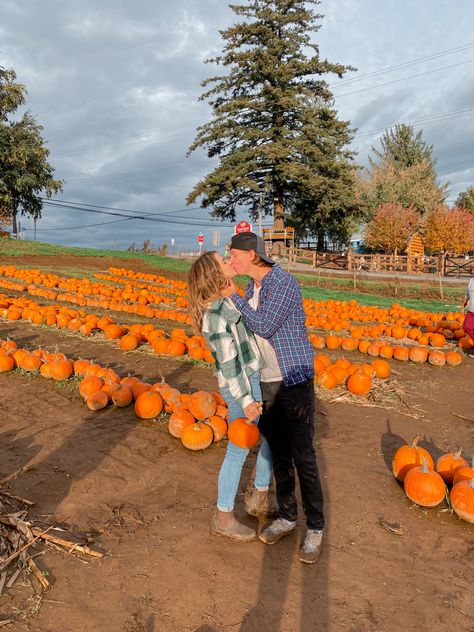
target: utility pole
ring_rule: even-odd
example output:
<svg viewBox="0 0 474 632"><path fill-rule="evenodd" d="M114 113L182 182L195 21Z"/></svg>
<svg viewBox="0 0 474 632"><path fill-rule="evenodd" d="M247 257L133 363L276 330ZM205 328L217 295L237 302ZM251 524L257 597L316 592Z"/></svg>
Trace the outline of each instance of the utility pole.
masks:
<svg viewBox="0 0 474 632"><path fill-rule="evenodd" d="M262 233L262 213L263 199L263 195L261 191L260 192L260 204L259 217L258 230L258 234L261 238L263 236Z"/></svg>
<svg viewBox="0 0 474 632"><path fill-rule="evenodd" d="M34 241L36 241L36 229L37 219L38 218L34 217Z"/></svg>

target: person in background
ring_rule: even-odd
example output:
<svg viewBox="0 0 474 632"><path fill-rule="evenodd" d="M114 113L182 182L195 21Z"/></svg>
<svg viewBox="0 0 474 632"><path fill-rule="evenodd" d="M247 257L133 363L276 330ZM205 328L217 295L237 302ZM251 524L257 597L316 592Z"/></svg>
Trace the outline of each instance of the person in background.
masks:
<svg viewBox="0 0 474 632"><path fill-rule="evenodd" d="M231 298L247 326L255 335L261 353L268 367L260 372L264 406L259 426L271 449L279 510L279 517L258 535L265 544L273 544L296 529L297 507L295 493L295 469L298 476L307 526L300 550L299 560L306 563L316 562L320 554L324 527L323 496L313 444L315 407L314 390L314 352L307 335L301 290L295 278L286 272L266 255L264 240L250 231L232 236L231 245L231 263L236 273L251 276L244 299L231 287L223 289L223 294Z"/></svg>
<svg viewBox="0 0 474 632"><path fill-rule="evenodd" d="M461 314L465 315L463 326L464 331L471 339L474 345L474 277L471 277L468 284L461 306ZM473 346L467 354L474 358L474 346Z"/></svg>
<svg viewBox="0 0 474 632"><path fill-rule="evenodd" d="M220 391L228 406L230 424L236 418L245 417L257 423L261 410L260 370L264 365L253 335L246 327L240 314L231 301L220 295L221 290L228 286L235 273L229 262L216 252L212 251L202 255L195 260L188 273L188 282L190 309L195 331L203 334L214 357ZM243 465L249 452L229 441L218 479L217 508L211 523L211 532L243 543L256 539L256 531L235 519L233 511ZM271 498L268 492L272 471L272 457L267 441L263 437L257 458L253 490L246 499L246 511L253 516L271 511Z"/></svg>

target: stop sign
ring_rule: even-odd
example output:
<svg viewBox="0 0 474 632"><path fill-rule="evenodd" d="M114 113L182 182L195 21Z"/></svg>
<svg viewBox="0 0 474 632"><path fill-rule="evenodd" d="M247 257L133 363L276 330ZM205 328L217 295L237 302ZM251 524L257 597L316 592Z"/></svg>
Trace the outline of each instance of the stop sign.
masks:
<svg viewBox="0 0 474 632"><path fill-rule="evenodd" d="M204 242L204 236L201 234L199 234L197 238L198 243L201 244Z"/></svg>
<svg viewBox="0 0 474 632"><path fill-rule="evenodd" d="M246 232L251 232L252 230L252 226L249 222L245 221L242 221L236 225L235 228L235 234Z"/></svg>

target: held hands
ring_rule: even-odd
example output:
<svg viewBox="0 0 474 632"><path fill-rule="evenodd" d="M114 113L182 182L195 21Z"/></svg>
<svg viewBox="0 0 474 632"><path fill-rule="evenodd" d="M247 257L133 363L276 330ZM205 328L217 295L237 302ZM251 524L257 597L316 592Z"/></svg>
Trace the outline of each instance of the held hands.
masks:
<svg viewBox="0 0 474 632"><path fill-rule="evenodd" d="M255 421L259 416L262 412L262 408L263 406L261 402L253 402L244 408L244 412L247 418L251 421Z"/></svg>

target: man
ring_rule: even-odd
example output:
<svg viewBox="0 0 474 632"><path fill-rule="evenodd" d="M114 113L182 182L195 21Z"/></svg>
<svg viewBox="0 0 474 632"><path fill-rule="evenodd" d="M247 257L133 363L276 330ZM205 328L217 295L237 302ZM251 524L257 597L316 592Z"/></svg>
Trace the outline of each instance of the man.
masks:
<svg viewBox="0 0 474 632"><path fill-rule="evenodd" d="M464 314L466 310L467 312L464 319L463 328L467 336L469 336L474 344L474 277L471 277L466 290L466 293L461 305L461 314ZM467 355L474 356L474 346Z"/></svg>
<svg viewBox="0 0 474 632"><path fill-rule="evenodd" d="M260 533L259 538L267 544L273 544L293 531L296 525L297 507L295 492L295 468L298 475L307 525L307 530L300 549L300 561L313 564L318 558L320 553L324 526L323 497L313 444L314 428L314 353L307 335L301 290L296 280L266 256L264 240L251 232L236 234L231 241L231 264L237 273L251 276L244 299L231 287L225 291L240 312L248 328L255 334L259 348L267 367L261 373L264 410L258 426L271 447L279 511L279 517Z"/></svg>

